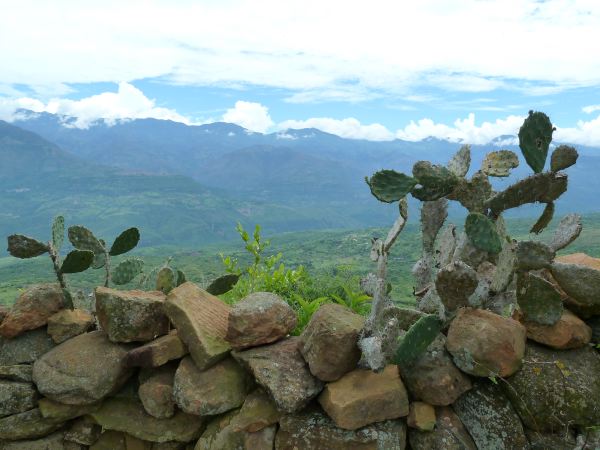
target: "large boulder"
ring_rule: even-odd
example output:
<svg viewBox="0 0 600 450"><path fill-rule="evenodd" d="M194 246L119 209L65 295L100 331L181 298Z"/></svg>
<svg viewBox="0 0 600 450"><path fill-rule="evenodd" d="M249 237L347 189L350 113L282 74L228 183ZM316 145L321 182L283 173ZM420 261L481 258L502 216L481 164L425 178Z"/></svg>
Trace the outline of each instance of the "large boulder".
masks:
<svg viewBox="0 0 600 450"><path fill-rule="evenodd" d="M122 431L142 440L161 443L170 441L189 442L199 437L204 427L204 421L200 416L190 415L180 411L176 412L173 417L166 419L158 419L149 415L145 411L141 402L132 399L122 398L112 398L105 401L99 410L90 414L95 421L106 430Z"/></svg>
<svg viewBox="0 0 600 450"><path fill-rule="evenodd" d="M566 425L583 428L600 424L600 355L592 348L587 346L579 349L569 350L555 350L530 342L525 353L525 361L521 370L508 379L508 384L502 383L506 394L519 414L524 424L532 430L552 432L564 429Z"/></svg>
<svg viewBox="0 0 600 450"><path fill-rule="evenodd" d="M455 318L451 323L448 332L446 347L453 357L454 363L463 371L471 375L484 377L491 376L507 377L516 372L521 366L524 354L526 341L526 328L517 321L510 318L506 318L486 310L466 308L459 310Z"/></svg>
<svg viewBox="0 0 600 450"><path fill-rule="evenodd" d="M153 367L158 367L172 360L180 359L188 353L188 349L178 335L177 330L172 330L168 335L162 336L154 340L132 350L127 354L126 363L128 367L136 367L136 366L148 368Z"/></svg>
<svg viewBox="0 0 600 450"><path fill-rule="evenodd" d="M199 370L191 357L187 356L181 361L175 375L173 394L177 405L184 411L190 414L195 414L200 416L215 415L229 411L242 405L246 397L250 383L247 373L234 359L228 358L203 371Z"/></svg>
<svg viewBox="0 0 600 450"><path fill-rule="evenodd" d="M397 366L389 365L379 374L367 369L357 369L348 373L338 380L328 384L317 399L325 411L338 427L350 430L354 430L373 423L406 416L409 412L408 395L399 375Z"/></svg>
<svg viewBox="0 0 600 450"><path fill-rule="evenodd" d="M332 450L378 450L382 449L389 450L404 450L406 445L406 426L404 422L399 420L391 420L375 423L354 431L346 430L337 427L333 421L324 413L315 409L309 409L297 414L283 416L280 420L280 427L276 435L275 450L323 449Z"/></svg>
<svg viewBox="0 0 600 450"><path fill-rule="evenodd" d="M364 323L364 317L354 313L348 308L338 304L325 304L318 309L311 319L301 336L300 351L307 362L313 375L324 381L335 381L348 372L356 368L361 355L357 342Z"/></svg>
<svg viewBox="0 0 600 450"><path fill-rule="evenodd" d="M278 409L285 412L295 412L301 409L320 393L323 388L323 383L312 375L298 349L301 344L298 337L291 337L273 344L253 348L248 350L231 352L234 358L249 370L259 384L264 387L276 404Z"/></svg>
<svg viewBox="0 0 600 450"><path fill-rule="evenodd" d="M593 266L585 264L575 264L556 262L550 268L553 277L561 288L568 296L563 299L573 310L584 317L600 314L600 270Z"/></svg>
<svg viewBox="0 0 600 450"><path fill-rule="evenodd" d="M584 321L565 308L560 318L554 325L543 325L533 322L521 320L527 331L527 337L532 340L550 347L557 349L571 349L581 347L589 343L592 337L592 330Z"/></svg>
<svg viewBox="0 0 600 450"><path fill-rule="evenodd" d="M87 414L96 410L100 407L100 403L85 405L69 405L53 401L47 398L41 398L38 403L38 407L42 416L47 419L51 419L57 422L64 422Z"/></svg>
<svg viewBox="0 0 600 450"><path fill-rule="evenodd" d="M28 331L12 339L0 338L0 366L8 366L32 363L46 353L52 349L55 345L51 338L47 333L45 328L39 328L35 330Z"/></svg>
<svg viewBox="0 0 600 450"><path fill-rule="evenodd" d="M418 358L411 366L405 369L400 368L402 377L409 392L417 399L435 406L446 406L452 404L458 397L471 388L471 380L453 364L451 356L445 349L446 339L445 335L439 334L437 338L430 344L425 353Z"/></svg>
<svg viewBox="0 0 600 450"><path fill-rule="evenodd" d="M473 388L461 396L453 405L453 409L469 432L478 448L486 449L509 450L528 449L528 441L523 426L517 413L502 391L500 387L487 380L480 380L474 383Z"/></svg>
<svg viewBox="0 0 600 450"><path fill-rule="evenodd" d="M274 342L286 336L295 328L297 321L296 313L285 301L275 294L267 292L257 292L249 295L234 305L229 315L226 339L232 347L237 350Z"/></svg>
<svg viewBox="0 0 600 450"><path fill-rule="evenodd" d="M96 331L83 334L62 343L36 361L33 368L33 379L39 390L43 395L61 403L72 404L89 404L94 403L115 392L122 386L131 374L131 370L125 366L125 357L130 348L128 345L111 343L103 331Z"/></svg>
<svg viewBox="0 0 600 450"><path fill-rule="evenodd" d="M30 383L16 382L12 381L0 380L0 417L20 413L34 408L37 406L38 394L34 386Z"/></svg>
<svg viewBox="0 0 600 450"><path fill-rule="evenodd" d="M173 388L175 371L177 367L175 364L170 364L154 369L141 369L139 376L139 384L138 395L143 405L146 412L150 415L157 418L169 418L173 416L175 412L175 402L173 396Z"/></svg>
<svg viewBox="0 0 600 450"><path fill-rule="evenodd" d="M167 315L178 331L178 335L186 345L198 369L203 370L226 358L231 348L225 339L227 331L228 318L231 308L219 299L190 282L186 282L174 289L170 292L165 303L165 308Z"/></svg>
<svg viewBox="0 0 600 450"><path fill-rule="evenodd" d="M436 407L436 426L434 430L430 431L421 431L410 427L408 431L410 445L413 450L478 450L478 448L458 417L449 406Z"/></svg>
<svg viewBox="0 0 600 450"><path fill-rule="evenodd" d="M165 295L161 292L155 291L149 292L137 290L127 291L121 291L104 287L97 287L95 291L96 305L96 311L101 327L107 334L109 339L114 342L146 342L169 332L169 320L165 314L164 309Z"/></svg>
<svg viewBox="0 0 600 450"><path fill-rule="evenodd" d="M92 328L95 322L94 317L87 311L80 309L64 309L54 314L48 318L47 332L52 338L54 342L58 344L70 339L87 331Z"/></svg>
<svg viewBox="0 0 600 450"><path fill-rule="evenodd" d="M49 317L66 306L65 295L59 284L39 284L26 289L19 297L14 305L0 325L0 336L7 338L12 338L17 336L28 330L32 330L46 325Z"/></svg>
<svg viewBox="0 0 600 450"><path fill-rule="evenodd" d="M10 440L31 439L41 438L57 430L63 426L63 422L58 422L52 419L44 418L40 413L39 409L35 408L21 413L8 416L0 419L0 439Z"/></svg>

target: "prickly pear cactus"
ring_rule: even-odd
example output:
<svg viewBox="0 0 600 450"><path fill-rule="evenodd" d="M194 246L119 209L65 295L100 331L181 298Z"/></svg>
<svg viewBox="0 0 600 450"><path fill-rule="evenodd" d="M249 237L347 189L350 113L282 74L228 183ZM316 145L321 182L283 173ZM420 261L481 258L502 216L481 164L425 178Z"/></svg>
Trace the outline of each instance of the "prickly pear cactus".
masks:
<svg viewBox="0 0 600 450"><path fill-rule="evenodd" d="M477 171L470 180L460 179L454 191L447 196L448 199L457 201L470 212L484 212L486 200L492 195L492 186L486 174L481 171Z"/></svg>
<svg viewBox="0 0 600 450"><path fill-rule="evenodd" d="M109 252L109 256L115 256L123 254L131 250L136 247L138 243L140 238L140 234L138 228L133 227L126 230L119 235L115 240Z"/></svg>
<svg viewBox="0 0 600 450"><path fill-rule="evenodd" d="M495 226L494 222L484 215L479 213L470 213L467 218L465 224L465 231L471 243L476 247L487 252L495 254L499 253L502 249L502 242Z"/></svg>
<svg viewBox="0 0 600 450"><path fill-rule="evenodd" d="M540 277L532 273L520 272L517 278L517 300L521 311L525 320L544 325L553 325L559 320L563 312L563 305L561 297L552 284Z"/></svg>
<svg viewBox="0 0 600 450"><path fill-rule="evenodd" d="M570 146L566 145L559 145L553 152L551 156L551 171L556 172L568 168L576 163L579 155L576 149Z"/></svg>
<svg viewBox="0 0 600 450"><path fill-rule="evenodd" d="M23 259L33 258L34 257L39 256L49 251L48 245L30 237L18 234L14 234L7 238L8 244L8 251L12 256Z"/></svg>
<svg viewBox="0 0 600 450"><path fill-rule="evenodd" d="M422 201L432 201L437 200L451 193L458 183L458 177L445 167L440 165L434 165L427 161L418 161L413 167L413 176L419 183L412 189L411 194L416 198Z"/></svg>
<svg viewBox="0 0 600 450"><path fill-rule="evenodd" d="M518 157L513 151L506 150L497 151L488 153L485 158L482 165L482 170L486 175L496 177L509 177L511 169L518 167L519 163Z"/></svg>
<svg viewBox="0 0 600 450"><path fill-rule="evenodd" d="M407 195L417 183L415 179L402 173L399 173L393 170L382 170L377 172L370 178L366 177L366 181L370 188L372 194L380 201L390 203L398 201Z"/></svg>
<svg viewBox="0 0 600 450"><path fill-rule="evenodd" d="M517 243L516 260L516 268L519 270L538 270L546 268L550 268L555 256L555 251L550 246L538 241L521 241Z"/></svg>
<svg viewBox="0 0 600 450"><path fill-rule="evenodd" d="M465 307L469 305L469 297L473 294L479 283L476 271L462 261L455 261L444 267L438 272L435 282L436 290L447 311L452 312L461 307Z"/></svg>
<svg viewBox="0 0 600 450"><path fill-rule="evenodd" d="M74 248L81 250L88 250L94 252L94 259L92 267L96 269L102 268L106 263L106 254L105 247L87 227L79 225L69 227L68 232L68 238Z"/></svg>
<svg viewBox="0 0 600 450"><path fill-rule="evenodd" d="M404 368L409 366L413 363L425 352L428 347L438 335L441 330L441 323L435 315L427 315L420 318L416 323L412 325L404 335L400 337L394 360L394 363Z"/></svg>
<svg viewBox="0 0 600 450"><path fill-rule="evenodd" d="M530 230L530 233L538 234L544 230L549 224L554 216L555 206L554 201L546 204L542 214L537 221Z"/></svg>
<svg viewBox="0 0 600 450"><path fill-rule="evenodd" d="M582 230L582 220L580 215L576 214L569 214L560 221L550 243L550 247L556 251L558 251L566 247L576 239L580 234Z"/></svg>
<svg viewBox="0 0 600 450"><path fill-rule="evenodd" d="M60 268L60 272L66 274L77 273L82 272L88 269L91 265L93 261L94 256L93 252L86 250L73 250L67 255Z"/></svg>
<svg viewBox="0 0 600 450"><path fill-rule="evenodd" d="M123 285L128 283L132 281L138 275L142 272L144 263L142 259L133 257L132 258L128 258L120 262L113 270L111 278L112 282L117 285Z"/></svg>
<svg viewBox="0 0 600 450"><path fill-rule="evenodd" d="M228 274L220 277L216 279L207 287L206 291L214 295L221 295L226 293L230 291L235 285L239 279L240 276L236 274Z"/></svg>
<svg viewBox="0 0 600 450"><path fill-rule="evenodd" d="M541 112L537 112L529 111L529 115L525 120L518 133L520 147L527 163L531 167L535 173L541 173L545 164L550 143L552 140L552 134L555 129L552 125L548 116Z"/></svg>
<svg viewBox="0 0 600 450"><path fill-rule="evenodd" d="M51 238L52 245L55 251L59 252L63 244L64 240L65 227L64 226L65 221L63 216L58 216L53 220L52 229L52 240Z"/></svg>
<svg viewBox="0 0 600 450"><path fill-rule="evenodd" d="M156 280L156 290L168 294L172 289L176 287L176 283L177 277L175 271L170 267L162 267L158 272Z"/></svg>
<svg viewBox="0 0 600 450"><path fill-rule="evenodd" d="M471 161L471 146L467 144L462 146L459 150L453 157L448 164L448 169L455 175L460 178L464 178L467 174L469 170Z"/></svg>

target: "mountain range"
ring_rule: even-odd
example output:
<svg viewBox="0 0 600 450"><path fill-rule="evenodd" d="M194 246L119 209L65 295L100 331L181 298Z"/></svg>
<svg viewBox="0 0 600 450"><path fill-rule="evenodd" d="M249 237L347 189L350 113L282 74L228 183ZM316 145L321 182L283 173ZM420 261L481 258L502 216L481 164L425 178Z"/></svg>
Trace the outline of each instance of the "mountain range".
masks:
<svg viewBox="0 0 600 450"><path fill-rule="evenodd" d="M423 159L445 164L461 144L431 138L418 142L397 140L382 142L346 139L314 129L287 130L269 134L254 133L236 125L225 123L191 126L165 120L143 119L123 121L112 124L100 121L85 129L74 128L71 118L51 114L22 111L19 119L11 124L0 121L0 233L26 232L44 238L54 214L63 213L69 222L87 224L109 239L123 228L137 224L142 230L145 245L172 244L199 244L233 237L237 220L250 227L259 222L268 233L329 228L359 228L387 225L397 213L394 206L380 203L371 196L363 178L382 168L389 168L410 173L414 162ZM577 165L569 170L570 189L557 204L558 211L600 211L596 196L600 189L600 149L578 147L581 154ZM472 146L473 168L479 167L486 152L503 148L518 150L513 136L502 136L485 146ZM498 187L506 186L513 178L526 176L530 171L523 162L511 179L497 181ZM529 209L515 213L536 215Z"/></svg>

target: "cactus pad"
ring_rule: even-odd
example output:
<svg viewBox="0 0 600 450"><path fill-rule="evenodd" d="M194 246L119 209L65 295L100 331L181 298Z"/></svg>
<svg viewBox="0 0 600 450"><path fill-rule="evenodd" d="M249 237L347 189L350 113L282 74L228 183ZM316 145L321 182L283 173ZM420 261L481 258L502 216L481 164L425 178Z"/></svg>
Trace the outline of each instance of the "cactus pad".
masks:
<svg viewBox="0 0 600 450"><path fill-rule="evenodd" d="M236 274L228 274L217 278L206 288L206 291L213 295L220 295L230 291L238 281L240 276Z"/></svg>
<svg viewBox="0 0 600 450"><path fill-rule="evenodd" d="M575 164L578 158L578 153L576 149L570 146L564 145L559 145L553 152L551 156L551 171L555 172L561 170L563 170Z"/></svg>
<svg viewBox="0 0 600 450"><path fill-rule="evenodd" d="M506 150L497 151L488 153L485 158L482 165L482 171L489 176L498 177L506 177L510 175L510 170L519 166L519 161L518 157L513 151Z"/></svg>
<svg viewBox="0 0 600 450"><path fill-rule="evenodd" d="M454 261L440 270L437 275L435 282L436 290L447 311L454 311L460 307L464 307L469 305L469 298L478 286L478 279L476 271L462 261Z"/></svg>
<svg viewBox="0 0 600 450"><path fill-rule="evenodd" d="M64 217L59 215L54 218L52 226L52 245L55 251L59 252L63 244L64 240L64 234L65 230L64 225Z"/></svg>
<svg viewBox="0 0 600 450"><path fill-rule="evenodd" d="M582 225L581 216L577 214L569 214L560 221L549 245L553 250L558 251L566 247L576 239L578 238L582 230Z"/></svg>
<svg viewBox="0 0 600 450"><path fill-rule="evenodd" d="M92 267L96 269L103 267L106 261L105 247L102 241L98 240L90 230L83 226L78 225L69 227L68 232L68 238L74 248L81 250L88 250L94 252L94 259Z"/></svg>
<svg viewBox="0 0 600 450"><path fill-rule="evenodd" d="M37 240L23 235L16 234L7 237L8 244L8 251L12 256L23 259L32 258L43 254L49 251L48 245Z"/></svg>
<svg viewBox="0 0 600 450"><path fill-rule="evenodd" d="M76 249L68 253L60 268L60 272L65 274L76 273L82 272L88 269L91 265L93 261L94 257L94 253L88 250L78 250Z"/></svg>
<svg viewBox="0 0 600 450"><path fill-rule="evenodd" d="M390 203L397 201L405 197L413 188L417 182L415 179L402 173L397 172L393 170L382 170L375 173L370 179L367 176L366 181L370 188L372 194L380 201Z"/></svg>
<svg viewBox="0 0 600 450"><path fill-rule="evenodd" d="M168 294L176 285L177 278L175 272L172 268L168 267L163 267L158 271L156 281L156 285L155 289L158 291L162 291L164 294Z"/></svg>
<svg viewBox="0 0 600 450"><path fill-rule="evenodd" d="M492 187L486 174L481 171L477 171L473 176L470 181L460 179L458 184L454 191L446 197L449 199L458 201L470 212L483 212L485 203L492 194Z"/></svg>
<svg viewBox="0 0 600 450"><path fill-rule="evenodd" d="M533 273L520 273L517 279L517 301L525 320L544 325L553 325L559 320L563 312L563 305L560 294L551 283L534 274Z"/></svg>
<svg viewBox="0 0 600 450"><path fill-rule="evenodd" d="M448 202L444 197L435 201L431 201L423 202L421 209L421 223L423 247L426 252L433 252L436 238L448 215Z"/></svg>
<svg viewBox="0 0 600 450"><path fill-rule="evenodd" d="M525 120L518 133L519 141L519 145L527 163L531 167L535 173L539 173L543 170L547 156L549 146L552 140L552 134L555 129L552 125L548 116L541 112L537 112L529 111L529 115Z"/></svg>
<svg viewBox="0 0 600 450"><path fill-rule="evenodd" d="M181 270L178 269L177 271L177 275L176 286L179 286L187 281L185 273Z"/></svg>
<svg viewBox="0 0 600 450"><path fill-rule="evenodd" d="M499 214L505 210L517 207L525 204L538 202L549 203L555 200L566 191L568 183L568 178L565 174L548 172L533 175L510 186L505 190L496 194L486 202L486 206L490 208L495 214Z"/></svg>
<svg viewBox="0 0 600 450"><path fill-rule="evenodd" d="M516 263L516 243L513 241L503 243L503 247L498 257L495 270L490 285L490 290L496 293L504 292L511 282L515 271Z"/></svg>
<svg viewBox="0 0 600 450"><path fill-rule="evenodd" d="M517 246L516 259L516 268L519 270L537 270L550 267L555 257L555 251L550 246L538 241L520 241Z"/></svg>
<svg viewBox="0 0 600 450"><path fill-rule="evenodd" d="M467 144L462 146L458 151L452 158L448 164L448 169L455 175L460 178L466 177L470 166L471 160L471 156L470 145Z"/></svg>
<svg viewBox="0 0 600 450"><path fill-rule="evenodd" d="M411 194L416 198L422 201L433 201L443 197L451 193L455 188L458 183L459 178L444 166L438 165L434 165L427 161L418 161L413 167L413 176L419 183L412 189Z"/></svg>
<svg viewBox="0 0 600 450"><path fill-rule="evenodd" d="M496 229L495 223L483 214L477 213L470 213L467 218L465 224L465 231L471 243L477 248L488 252L494 254L500 253L502 249L502 241Z"/></svg>
<svg viewBox="0 0 600 450"><path fill-rule="evenodd" d="M441 329L441 323L435 315L427 315L420 318L417 322L412 325L404 335L399 338L398 345L394 359L394 363L404 368L408 367L413 363L417 361L419 357L423 354L438 335Z"/></svg>
<svg viewBox="0 0 600 450"><path fill-rule="evenodd" d="M115 240L109 252L110 256L115 256L120 255L129 251L136 247L138 243L140 238L140 234L137 228L133 227L126 230L119 235Z"/></svg>
<svg viewBox="0 0 600 450"><path fill-rule="evenodd" d="M555 208L555 204L552 202L547 203L541 215L533 226L530 230L530 233L538 234L542 231L548 226L552 219L554 215Z"/></svg>
<svg viewBox="0 0 600 450"><path fill-rule="evenodd" d="M131 257L133 258L128 258L120 262L113 270L111 278L112 282L117 285L123 285L128 283L134 279L138 275L142 272L144 261L139 258Z"/></svg>

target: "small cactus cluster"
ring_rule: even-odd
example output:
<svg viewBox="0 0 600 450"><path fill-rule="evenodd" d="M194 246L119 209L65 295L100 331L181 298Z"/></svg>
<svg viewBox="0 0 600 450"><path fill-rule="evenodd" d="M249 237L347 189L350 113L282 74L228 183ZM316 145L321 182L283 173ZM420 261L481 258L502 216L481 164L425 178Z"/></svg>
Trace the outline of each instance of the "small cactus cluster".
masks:
<svg viewBox="0 0 600 450"><path fill-rule="evenodd" d="M54 270L58 281L60 285L63 289L67 289L67 283L64 275L82 272L86 270L92 265L94 258L94 253L88 249L76 248L67 254L63 261L61 260L60 251L64 242L65 222L63 216L57 216L53 221L51 229L51 239L47 242L42 242L30 237L19 234L15 234L8 236L8 251L12 256L23 259L27 259L39 256L43 254L48 253L52 261Z"/></svg>
<svg viewBox="0 0 600 450"><path fill-rule="evenodd" d="M576 163L578 153L573 147L562 145L555 148L550 159L550 171L544 172L554 129L546 113L530 111L519 131L519 145L526 162L535 174L519 181L499 192L493 190L489 177L507 177L519 164L518 155L509 150L493 151L485 157L481 168L467 178L471 163L471 150L469 145L462 146L446 167L419 160L413 167L411 176L392 170L381 170L366 180L372 193L379 201L390 202L400 201L402 226L406 220L406 198L408 194L421 201L422 256L413 268L418 309L427 314L404 333L400 330L390 338L389 324L378 320L382 310L393 307L385 291L381 289L374 298L372 312L361 338L369 346L367 355L363 344L363 364L374 370L380 370L385 362L392 360L401 365L409 365L435 338L440 329L452 320L458 308L466 306L492 309L501 314L518 307L525 319L546 325L554 324L562 314L562 299L547 274L560 270L554 262L555 252L569 244L581 233L581 217L573 214L562 219L549 244L531 241L517 242L508 236L502 216L503 211L531 203L545 203L544 211L530 230L537 235L546 228L553 218L555 207L554 203L567 189L568 176L561 171ZM454 225L444 225L447 215L448 201L456 201L468 210L463 232L458 232ZM379 286L385 286L385 279L386 247L383 241L375 240L371 254L379 264L376 276ZM396 354L383 354L384 342L378 347L372 344L383 337L397 340ZM401 229L395 224L394 241Z"/></svg>

